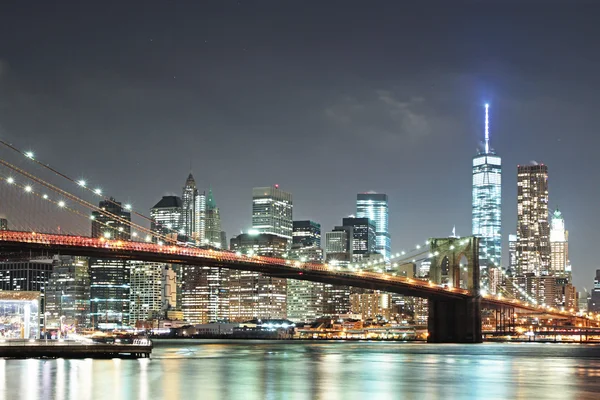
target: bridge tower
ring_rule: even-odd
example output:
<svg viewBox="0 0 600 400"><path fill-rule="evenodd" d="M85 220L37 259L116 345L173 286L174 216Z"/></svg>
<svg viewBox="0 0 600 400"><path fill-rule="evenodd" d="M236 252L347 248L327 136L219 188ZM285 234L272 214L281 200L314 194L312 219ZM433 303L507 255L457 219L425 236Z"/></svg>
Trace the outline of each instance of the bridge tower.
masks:
<svg viewBox="0 0 600 400"><path fill-rule="evenodd" d="M482 328L479 254L479 237L450 237L448 238L430 238L430 248L433 255L430 270L430 280L436 284L447 285L449 289L456 288L462 288L470 291L472 296L467 299L428 298L428 341L434 343L450 342L455 343L478 343L482 341ZM462 259L466 259L466 265L460 265Z"/></svg>

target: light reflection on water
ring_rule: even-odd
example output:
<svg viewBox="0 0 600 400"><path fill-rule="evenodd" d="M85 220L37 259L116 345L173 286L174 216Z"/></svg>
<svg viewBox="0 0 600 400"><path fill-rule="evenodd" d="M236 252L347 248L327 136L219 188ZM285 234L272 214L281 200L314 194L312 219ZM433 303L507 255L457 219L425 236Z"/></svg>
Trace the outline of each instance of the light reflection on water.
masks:
<svg viewBox="0 0 600 400"><path fill-rule="evenodd" d="M600 392L600 346L556 344L517 344L439 345L372 342L332 342L212 341L198 342L181 340L157 342L151 359L129 360L0 360L0 397L8 399L162 399L196 398L209 399L352 399L367 398L388 399L407 398L430 399L597 399Z"/></svg>

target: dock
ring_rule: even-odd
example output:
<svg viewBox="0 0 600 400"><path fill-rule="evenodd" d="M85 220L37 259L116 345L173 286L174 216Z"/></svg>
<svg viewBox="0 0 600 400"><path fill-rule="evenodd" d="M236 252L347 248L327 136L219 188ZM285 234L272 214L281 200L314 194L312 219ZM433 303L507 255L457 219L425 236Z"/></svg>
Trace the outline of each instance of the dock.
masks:
<svg viewBox="0 0 600 400"><path fill-rule="evenodd" d="M151 341L147 339L138 339L130 343L125 344L119 343L101 343L64 340L6 339L8 340L0 340L0 357L7 358L21 359L30 358L61 358L80 359L87 358L100 359L123 358L137 359L138 358L149 358L152 351L153 346Z"/></svg>

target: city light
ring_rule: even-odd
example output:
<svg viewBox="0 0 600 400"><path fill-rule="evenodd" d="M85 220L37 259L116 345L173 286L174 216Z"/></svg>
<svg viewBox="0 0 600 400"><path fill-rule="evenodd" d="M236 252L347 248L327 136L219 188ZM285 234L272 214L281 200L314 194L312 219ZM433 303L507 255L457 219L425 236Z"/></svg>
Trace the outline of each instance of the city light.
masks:
<svg viewBox="0 0 600 400"><path fill-rule="evenodd" d="M80 180L77 182L79 186L85 187L86 185L86 181L84 180Z"/></svg>
<svg viewBox="0 0 600 400"><path fill-rule="evenodd" d="M58 202L58 206L62 208L66 206L64 205L66 205L64 201L62 201L62 200Z"/></svg>
<svg viewBox="0 0 600 400"><path fill-rule="evenodd" d="M34 153L31 151L27 151L26 153L25 151L25 156L31 159L35 158L34 157Z"/></svg>
<svg viewBox="0 0 600 400"><path fill-rule="evenodd" d="M7 183L12 184L14 183L14 178L10 177L7 178Z"/></svg>
<svg viewBox="0 0 600 400"><path fill-rule="evenodd" d="M132 210L132 205L130 204L125 204L124 208L129 211L130 210Z"/></svg>
<svg viewBox="0 0 600 400"><path fill-rule="evenodd" d="M94 191L95 194L100 195L102 194L102 190L100 188L96 188Z"/></svg>
<svg viewBox="0 0 600 400"><path fill-rule="evenodd" d="M26 185L24 189L26 192L30 192L32 191L32 187L28 185L27 186Z"/></svg>

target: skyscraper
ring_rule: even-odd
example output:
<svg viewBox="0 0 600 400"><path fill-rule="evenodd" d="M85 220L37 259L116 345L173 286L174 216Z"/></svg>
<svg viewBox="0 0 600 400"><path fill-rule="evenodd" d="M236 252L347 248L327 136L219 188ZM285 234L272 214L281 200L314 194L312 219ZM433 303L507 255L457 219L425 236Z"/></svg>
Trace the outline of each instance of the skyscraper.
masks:
<svg viewBox="0 0 600 400"><path fill-rule="evenodd" d="M293 207L292 194L284 191L280 190L278 184L270 187L261 187L253 188L252 223L252 228L260 233L273 234L287 239L290 247L292 242L293 222Z"/></svg>
<svg viewBox="0 0 600 400"><path fill-rule="evenodd" d="M517 262L517 235L515 234L509 234L508 240L509 246L509 268L510 272L514 274L516 272Z"/></svg>
<svg viewBox="0 0 600 400"><path fill-rule="evenodd" d="M232 270L230 274L229 287L229 313L231 321L244 321L254 318L269 319L273 318L282 319L287 317L287 307L286 303L287 289L286 279L267 276L257 272ZM260 255L280 257L287 253L289 246L286 238L272 234L241 234L230 239L230 250L250 255Z"/></svg>
<svg viewBox="0 0 600 400"><path fill-rule="evenodd" d="M166 310L173 304L175 299L171 298L175 290L172 284L175 280L175 272L166 264L153 262L131 261L130 286L130 324L132 325L147 321L164 317Z"/></svg>
<svg viewBox="0 0 600 400"><path fill-rule="evenodd" d="M177 196L163 196L159 202L151 208L150 213L152 221L151 226L151 230L162 236L166 236L172 239L177 239L177 236L184 233L181 226L182 220L182 208L183 204L181 198Z"/></svg>
<svg viewBox="0 0 600 400"><path fill-rule="evenodd" d="M91 258L89 262L90 274L90 318L93 326L109 329L128 323L129 314L130 274L129 262L124 260L110 259L97 259ZM103 211L93 211L92 216L92 237L102 237L121 240L131 240L130 227L127 223L131 221L131 216L129 212L124 210L120 203L111 198L110 200L100 201L99 206Z"/></svg>
<svg viewBox="0 0 600 400"><path fill-rule="evenodd" d="M199 192L196 183L192 174L190 172L183 188L182 195L182 207L180 227L181 233L191 240L201 243L203 243L205 238L205 222L206 200L206 196L204 192Z"/></svg>
<svg viewBox="0 0 600 400"><path fill-rule="evenodd" d="M350 217L342 219L342 225L352 227L353 234L352 247L353 261L358 261L371 254L376 253L376 229L373 221L368 218L359 218Z"/></svg>
<svg viewBox="0 0 600 400"><path fill-rule="evenodd" d="M374 222L376 232L376 252L383 255L386 260L389 260L391 255L391 237L388 230L388 197L386 194L370 192L368 193L361 193L357 195L357 209L356 218L367 218Z"/></svg>
<svg viewBox="0 0 600 400"><path fill-rule="evenodd" d="M570 278L571 274L571 269L569 261L568 248L568 231L565 230L565 226L564 219L561 212L557 209L556 209L553 214L551 221L550 239L551 255L551 260L550 264L551 270L554 275Z"/></svg>
<svg viewBox="0 0 600 400"><path fill-rule="evenodd" d="M517 270L518 274L527 273L533 273L537 275L545 275L549 273L551 253L550 248L548 214L548 169L546 165L536 165L518 166L518 172L517 183L518 187L517 208Z"/></svg>
<svg viewBox="0 0 600 400"><path fill-rule="evenodd" d="M350 226L336 226L332 231L326 233L326 244L325 246L326 260L331 263L335 263L339 265L347 265L352 262L353 248L353 228Z"/></svg>
<svg viewBox="0 0 600 400"><path fill-rule="evenodd" d="M324 287L323 283L291 279L287 280L287 318L295 322L306 322L313 321L317 318L323 315L324 307ZM292 248L290 252L290 258L295 260L319 262L322 261L321 236L321 229L320 224L310 220L293 222L293 241Z"/></svg>
<svg viewBox="0 0 600 400"><path fill-rule="evenodd" d="M3 230L8 230L8 223L7 219L3 218L0 218L0 231Z"/></svg>
<svg viewBox="0 0 600 400"><path fill-rule="evenodd" d="M78 257L59 255L55 255L53 259L53 270L48 283L45 294L46 302L46 320L47 326L57 327L64 325L85 326L89 324L90 299L90 277L87 257Z"/></svg>
<svg viewBox="0 0 600 400"><path fill-rule="evenodd" d="M131 221L131 213L127 210L123 208L122 204L111 197L109 200L104 200L99 202L100 211L93 211L91 216L92 222L92 237L97 238L103 237L108 239L125 240L130 240L131 236L131 228L129 224Z"/></svg>
<svg viewBox="0 0 600 400"><path fill-rule="evenodd" d="M211 189L209 189L206 199L205 226L204 243L215 247L222 248L221 233L221 221L219 209L217 206Z"/></svg>
<svg viewBox="0 0 600 400"><path fill-rule="evenodd" d="M486 285L488 269L492 266L501 267L502 244L501 229L501 158L490 148L489 133L488 104L485 104L485 146L473 159L472 184L472 234L480 238L479 262L482 269L482 279Z"/></svg>

